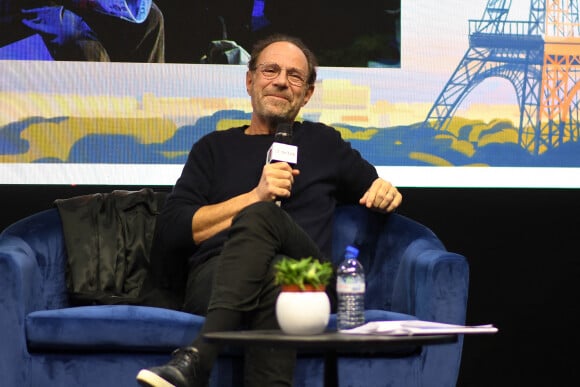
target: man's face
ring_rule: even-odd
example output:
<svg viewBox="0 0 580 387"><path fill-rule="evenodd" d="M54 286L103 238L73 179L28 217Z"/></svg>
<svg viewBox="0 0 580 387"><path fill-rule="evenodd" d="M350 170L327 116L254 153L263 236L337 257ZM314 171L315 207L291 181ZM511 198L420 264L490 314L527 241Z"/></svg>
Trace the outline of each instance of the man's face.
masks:
<svg viewBox="0 0 580 387"><path fill-rule="evenodd" d="M308 76L308 64L305 56L299 48L288 42L276 42L266 47L260 55L257 62L259 67L254 71L247 71L246 82L247 91L251 98L253 113L258 119L268 122L293 121L298 114L300 108L306 104L312 95L314 87L306 83Z"/></svg>

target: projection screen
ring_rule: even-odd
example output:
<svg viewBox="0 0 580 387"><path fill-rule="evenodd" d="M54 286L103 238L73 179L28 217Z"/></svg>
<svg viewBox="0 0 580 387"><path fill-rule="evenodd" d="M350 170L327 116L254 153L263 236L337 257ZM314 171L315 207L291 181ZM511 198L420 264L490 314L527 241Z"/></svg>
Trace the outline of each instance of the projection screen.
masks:
<svg viewBox="0 0 580 387"><path fill-rule="evenodd" d="M196 15L195 0L188 10L178 9L181 3L169 1L123 1L125 15L112 15L106 6L114 0L99 0L100 8L86 8L86 1L68 1L79 8L47 6L23 12L8 0L2 0L0 24L0 184L172 185L178 177L192 144L207 133L249 123L251 108L245 87L246 61L252 42L274 30L298 35L319 54L320 64L314 96L302 110L299 119L325 122L334 127L379 170L380 175L403 187L580 187L580 158L578 98L580 59L580 28L575 1L525 0L502 1L418 0L410 2L369 0L356 2L319 0L286 2L278 9L266 0L243 1L244 13L218 1L223 8ZM126 35L123 28L144 28L146 22L135 20L155 13L163 16L165 32L154 52L164 52L164 59L150 53L145 59L130 59L122 49L117 60L115 49L103 46L95 60L65 50L71 42L100 43L96 19L108 17L107 31L120 45ZM217 21L217 35L212 36L208 20ZM60 26L47 25L56 11ZM75 26L74 34L62 26L69 21ZM303 16L309 6L309 17Z"/></svg>

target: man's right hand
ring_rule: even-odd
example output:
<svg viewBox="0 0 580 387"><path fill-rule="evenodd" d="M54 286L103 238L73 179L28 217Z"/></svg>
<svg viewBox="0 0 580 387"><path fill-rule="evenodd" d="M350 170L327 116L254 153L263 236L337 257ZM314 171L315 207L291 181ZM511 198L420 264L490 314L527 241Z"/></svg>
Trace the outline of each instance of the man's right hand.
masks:
<svg viewBox="0 0 580 387"><path fill-rule="evenodd" d="M291 168L289 164L284 162L278 162L265 165L262 172L259 183L255 188L248 192L231 198L223 202L200 207L195 213L192 220L192 236L195 243L198 244L208 239L227 228L231 226L232 220L237 213L244 208L249 205L259 201L273 201L279 198L285 198L290 196L294 178L299 174L299 170Z"/></svg>
<svg viewBox="0 0 580 387"><path fill-rule="evenodd" d="M276 162L274 163L266 164L263 168L262 174L259 182L257 186L254 190L260 201L273 201L277 198L286 198L290 197L294 179L300 173L298 169L293 169L287 162Z"/></svg>

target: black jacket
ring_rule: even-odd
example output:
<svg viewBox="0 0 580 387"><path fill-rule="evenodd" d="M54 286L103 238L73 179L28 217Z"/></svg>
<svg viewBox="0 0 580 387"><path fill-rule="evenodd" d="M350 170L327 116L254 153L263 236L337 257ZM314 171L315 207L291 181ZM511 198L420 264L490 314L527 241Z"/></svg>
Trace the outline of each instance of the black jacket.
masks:
<svg viewBox="0 0 580 387"><path fill-rule="evenodd" d="M145 188L138 191L117 190L110 193L99 193L55 200L55 204L60 214L68 258L66 272L66 281L71 303L76 305L99 304L133 304L157 306L179 309L181 305L182 278L172 278L170 273L184 273L183 268L171 269L160 254L156 254L155 239L156 218L164 204L166 193Z"/></svg>

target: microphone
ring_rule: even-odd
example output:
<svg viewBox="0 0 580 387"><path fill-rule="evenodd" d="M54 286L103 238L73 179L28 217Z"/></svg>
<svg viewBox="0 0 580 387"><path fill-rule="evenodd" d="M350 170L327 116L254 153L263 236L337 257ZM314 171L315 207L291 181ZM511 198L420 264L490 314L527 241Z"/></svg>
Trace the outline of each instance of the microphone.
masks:
<svg viewBox="0 0 580 387"><path fill-rule="evenodd" d="M274 137L274 141L267 152L266 163L279 162L288 162L293 168L297 163L297 158L298 150L297 146L292 145L292 125L288 123L280 123L277 127Z"/></svg>
<svg viewBox="0 0 580 387"><path fill-rule="evenodd" d="M291 145L292 143L292 136L293 134L292 129L292 125L289 123L280 123L277 127L274 137L274 142L277 142Z"/></svg>
<svg viewBox="0 0 580 387"><path fill-rule="evenodd" d="M297 163L298 150L297 146L292 145L292 125L289 123L279 123L274 136L274 141L269 149L267 153L266 162L267 164L275 162L286 162L291 165L292 169ZM281 200L279 199L275 201L278 206L281 206Z"/></svg>

